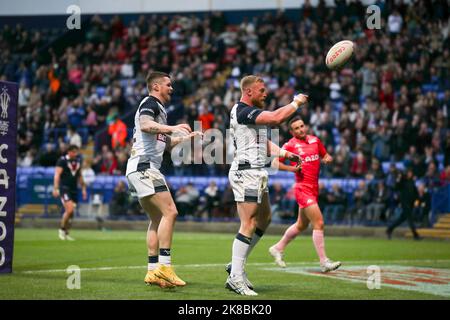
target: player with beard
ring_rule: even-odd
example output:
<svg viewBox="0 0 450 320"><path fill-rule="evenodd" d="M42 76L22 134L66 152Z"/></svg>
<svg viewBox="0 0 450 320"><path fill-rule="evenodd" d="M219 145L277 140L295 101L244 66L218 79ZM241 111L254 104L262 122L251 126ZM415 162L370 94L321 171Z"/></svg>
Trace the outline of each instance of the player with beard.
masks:
<svg viewBox="0 0 450 320"><path fill-rule="evenodd" d="M225 267L229 275L226 282L226 288L238 294L253 296L257 295L244 270L245 263L250 253L264 233L271 220L271 209L268 191L268 172L265 168L271 164L267 156L285 157L295 163L299 162L299 156L292 152L281 149L268 139L268 127L278 125L285 121L297 111L299 107L307 102L307 96L302 94L296 95L291 103L274 111L264 111L265 101L268 94L263 79L253 75L244 77L241 81L241 100L231 109L230 120L230 131L235 150L234 158L229 173L229 179L234 195L241 224L232 246L232 262Z"/></svg>
<svg viewBox="0 0 450 320"><path fill-rule="evenodd" d="M299 206L298 220L286 230L281 240L276 244L269 248L269 252L280 267L287 267L283 257L284 251L287 245L301 232L307 229L310 221L313 227L312 237L313 243L320 260L320 264L322 272L327 272L338 269L342 262L334 262L327 258L325 251L324 232L324 225L322 213L318 205L318 198L319 190L318 183L320 168L320 158L325 165L330 163L334 160L327 152L324 146L318 137L307 134L307 127L300 117L296 117L289 121L290 132L293 136L282 148L287 151L299 154L301 158L302 166L298 167L294 162L290 165L284 164L285 156L274 160L274 167L278 166L280 170L290 171L295 173L296 181L295 189L296 199Z"/></svg>

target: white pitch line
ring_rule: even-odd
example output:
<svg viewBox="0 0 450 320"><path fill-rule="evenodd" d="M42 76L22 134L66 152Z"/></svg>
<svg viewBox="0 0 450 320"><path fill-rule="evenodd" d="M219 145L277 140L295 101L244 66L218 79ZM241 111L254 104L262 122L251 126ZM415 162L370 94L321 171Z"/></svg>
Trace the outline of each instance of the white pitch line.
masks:
<svg viewBox="0 0 450 320"><path fill-rule="evenodd" d="M344 269L345 265L356 264L361 264L365 263L372 264L400 263L439 263L450 262L450 259L440 259L436 260L428 259L417 259L413 260L366 260L346 261L342 261ZM112 270L133 269L143 269L147 267L146 265L140 265L138 266L127 266L105 267L81 268L80 267L80 271L108 271ZM226 263L216 263L214 264L185 264L175 265L176 268L182 267L183 268L210 267L224 267ZM18 273L25 274L48 273L55 273L62 272L66 273L67 269L45 269L41 270L36 270L22 271ZM294 266L300 265L313 266L318 266L318 262L311 261L309 262L294 262L288 263L289 266L293 265ZM274 266L274 261L269 263L248 263L247 266Z"/></svg>

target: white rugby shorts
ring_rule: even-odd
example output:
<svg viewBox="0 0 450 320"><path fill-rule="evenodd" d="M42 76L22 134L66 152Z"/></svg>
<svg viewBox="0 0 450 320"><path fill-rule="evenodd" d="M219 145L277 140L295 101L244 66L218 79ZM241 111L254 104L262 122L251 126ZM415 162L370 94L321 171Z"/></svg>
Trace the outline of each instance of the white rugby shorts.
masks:
<svg viewBox="0 0 450 320"><path fill-rule="evenodd" d="M159 192L169 191L165 178L159 170L150 168L143 171L137 171L130 173L127 177L129 188L131 195L140 199L147 196L155 194Z"/></svg>
<svg viewBox="0 0 450 320"><path fill-rule="evenodd" d="M229 170L229 179L231 187L232 187L236 203L237 202L254 202L259 204L261 203L263 194L268 191L268 174L267 170L263 169L249 169L245 170Z"/></svg>

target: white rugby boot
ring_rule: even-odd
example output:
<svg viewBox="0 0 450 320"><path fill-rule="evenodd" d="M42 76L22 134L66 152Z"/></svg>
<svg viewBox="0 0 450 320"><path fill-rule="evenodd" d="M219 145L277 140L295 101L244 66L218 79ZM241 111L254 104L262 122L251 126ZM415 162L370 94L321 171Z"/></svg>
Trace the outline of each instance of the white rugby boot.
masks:
<svg viewBox="0 0 450 320"><path fill-rule="evenodd" d="M321 263L321 270L324 274L325 273L338 269L341 265L341 263L342 262L338 261L335 262L327 258L324 262L325 263Z"/></svg>
<svg viewBox="0 0 450 320"><path fill-rule="evenodd" d="M249 288L246 284L243 277L233 276L230 275L227 279L227 280L224 287L236 293L241 295L252 296L257 296L258 294L254 291Z"/></svg>
<svg viewBox="0 0 450 320"><path fill-rule="evenodd" d="M275 246L273 246L269 248L269 252L271 256L275 259L275 263L279 266L283 268L286 268L286 264L284 260L284 256L283 252L280 251L275 248Z"/></svg>
<svg viewBox="0 0 450 320"><path fill-rule="evenodd" d="M247 276L247 274L244 270L243 277L245 282L249 289L254 290L254 286L253 285L250 281ZM231 273L231 271L232 263L228 263L225 268L225 269L229 276Z"/></svg>

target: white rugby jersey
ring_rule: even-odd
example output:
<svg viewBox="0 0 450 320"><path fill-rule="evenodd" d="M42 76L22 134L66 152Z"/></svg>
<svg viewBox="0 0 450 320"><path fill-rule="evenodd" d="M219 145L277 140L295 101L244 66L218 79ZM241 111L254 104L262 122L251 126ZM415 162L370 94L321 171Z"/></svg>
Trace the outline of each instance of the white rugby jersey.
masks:
<svg viewBox="0 0 450 320"><path fill-rule="evenodd" d="M165 125L167 124L167 115L163 105L158 99L152 96L146 96L141 102L135 115L135 126L133 132L133 144L130 157L128 160L127 165L126 176L133 172L144 170L148 168L160 169L166 144L166 138L165 134L152 134L141 131L139 120L140 116L145 115L152 117L155 122Z"/></svg>
<svg viewBox="0 0 450 320"><path fill-rule="evenodd" d="M256 125L255 121L258 115L264 111L254 106L250 106L242 102L239 102L233 106L230 116L230 132L231 140L234 144L235 150L234 158L230 170L242 170L254 168L262 168L267 166L268 159L267 154L268 127L265 125Z"/></svg>

